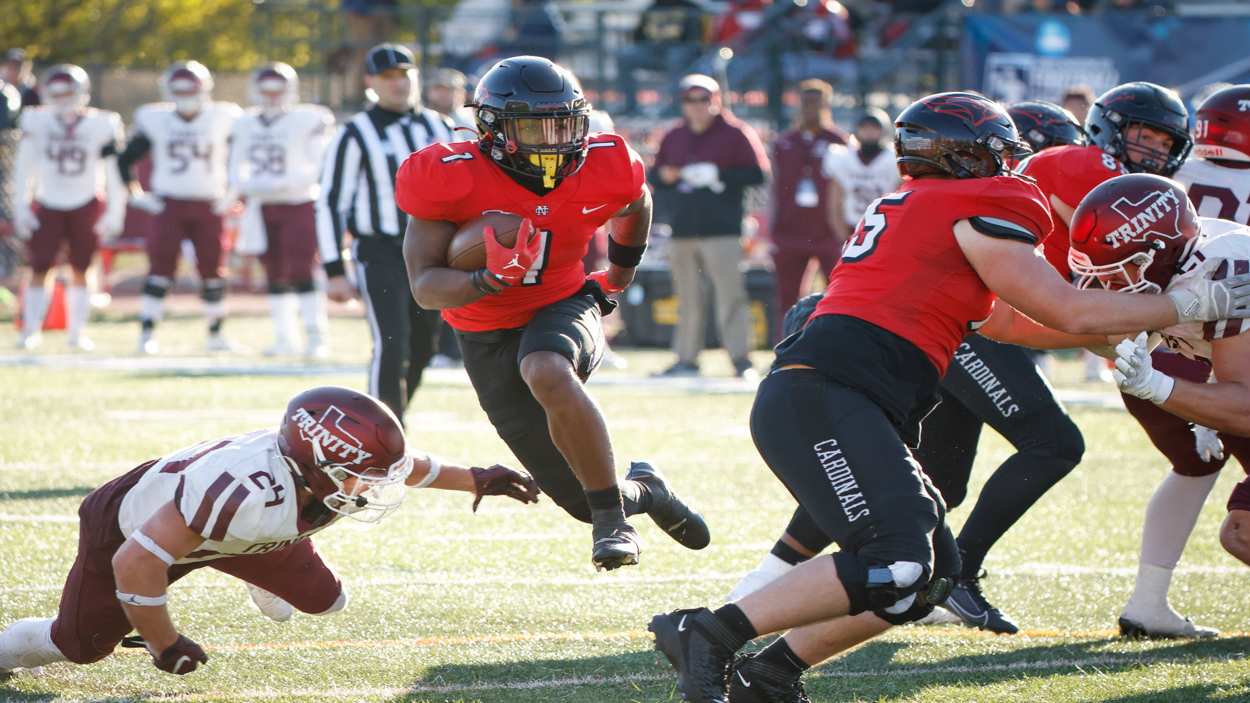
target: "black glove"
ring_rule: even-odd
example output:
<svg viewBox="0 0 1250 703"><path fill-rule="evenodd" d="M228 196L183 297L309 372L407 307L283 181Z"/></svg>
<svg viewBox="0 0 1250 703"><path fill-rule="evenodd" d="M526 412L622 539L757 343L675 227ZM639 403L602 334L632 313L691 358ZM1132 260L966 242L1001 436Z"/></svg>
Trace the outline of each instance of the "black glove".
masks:
<svg viewBox="0 0 1250 703"><path fill-rule="evenodd" d="M471 471L474 479L476 497L472 508L476 511L483 497L490 495L503 495L524 503L534 503L538 501L539 490L535 481L528 473L497 464L488 468L472 467Z"/></svg>
<svg viewBox="0 0 1250 703"><path fill-rule="evenodd" d="M199 644L180 634L177 640L157 657L153 657L155 666L163 671L178 675L185 675L196 670L199 664L206 664L209 658Z"/></svg>

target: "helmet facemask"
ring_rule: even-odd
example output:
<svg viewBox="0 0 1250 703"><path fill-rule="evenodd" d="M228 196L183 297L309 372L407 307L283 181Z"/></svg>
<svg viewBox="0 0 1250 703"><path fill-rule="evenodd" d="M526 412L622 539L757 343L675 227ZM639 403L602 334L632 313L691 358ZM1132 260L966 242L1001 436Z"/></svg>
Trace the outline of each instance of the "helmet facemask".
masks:
<svg viewBox="0 0 1250 703"><path fill-rule="evenodd" d="M43 97L58 116L65 117L75 114L85 108L88 104L89 96L83 91L71 80L54 79L48 83L43 92Z"/></svg>
<svg viewBox="0 0 1250 703"><path fill-rule="evenodd" d="M412 457L406 454L386 468L373 467L358 469L328 459L318 442L309 443L317 464L311 470L320 472L336 489L320 499L331 512L365 523L376 523L398 508L406 497L405 482L414 467ZM289 458L284 457L293 470L302 475L299 465ZM351 479L356 479L351 489L347 491L345 484Z"/></svg>
<svg viewBox="0 0 1250 703"><path fill-rule="evenodd" d="M541 179L543 189L554 189L565 178L574 174L581 167L587 147L589 130L589 108L553 113L522 114L501 116L493 110L479 108L479 120L483 125L483 131L494 135L491 146L491 156L504 168L530 178Z"/></svg>
<svg viewBox="0 0 1250 703"><path fill-rule="evenodd" d="M1154 248L1136 252L1128 257L1114 263L1099 265L1093 263L1088 254L1072 247L1068 254L1068 262L1073 274L1077 277L1076 286L1081 289L1087 289L1097 284L1108 290L1119 292L1157 294L1161 293L1161 286L1146 279L1148 272L1153 263L1157 252ZM1129 266L1136 266L1135 276ZM1155 242L1156 247L1162 243Z"/></svg>

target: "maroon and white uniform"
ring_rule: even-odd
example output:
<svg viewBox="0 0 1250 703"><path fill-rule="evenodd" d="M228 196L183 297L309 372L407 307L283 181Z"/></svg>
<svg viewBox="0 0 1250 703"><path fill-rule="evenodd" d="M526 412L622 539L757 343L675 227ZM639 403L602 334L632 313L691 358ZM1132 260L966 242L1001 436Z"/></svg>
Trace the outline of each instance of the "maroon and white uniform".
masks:
<svg viewBox="0 0 1250 703"><path fill-rule="evenodd" d="M37 274L50 269L64 245L68 247L70 264L79 272L88 268L100 241L94 228L103 211L103 202L107 199L110 217L118 221L124 213L125 195L112 158L123 135L122 121L116 112L88 108L69 117L59 116L49 108L32 108L22 113L20 124L22 132L14 178L14 201L17 206L31 208L39 222L30 239L30 264Z"/></svg>
<svg viewBox="0 0 1250 703"><path fill-rule="evenodd" d="M233 126L231 139L230 180L232 189L244 197L247 204L241 226L239 253L260 253L270 283L288 285L312 280L316 251L315 213L313 204L318 194L322 161L334 122L333 114L322 106L302 104L274 115L267 115L258 108L249 109Z"/></svg>
<svg viewBox="0 0 1250 703"><path fill-rule="evenodd" d="M1203 158L1192 158L1187 160L1176 174L1175 179L1184 185L1200 216L1231 221L1243 225L1250 225L1250 170L1224 167Z"/></svg>
<svg viewBox="0 0 1250 703"><path fill-rule="evenodd" d="M71 662L89 663L106 657L132 628L118 600L111 560L118 548L158 510L173 502L190 528L204 537L205 543L169 568L170 583L194 570L208 565L270 592L306 613L321 613L333 609L343 596L342 582L317 553L309 537L334 521L313 525L301 520L294 478L279 453L274 429L203 442L140 466L90 493L79 508L80 532L78 555L66 581L57 618L52 625L52 641Z"/></svg>

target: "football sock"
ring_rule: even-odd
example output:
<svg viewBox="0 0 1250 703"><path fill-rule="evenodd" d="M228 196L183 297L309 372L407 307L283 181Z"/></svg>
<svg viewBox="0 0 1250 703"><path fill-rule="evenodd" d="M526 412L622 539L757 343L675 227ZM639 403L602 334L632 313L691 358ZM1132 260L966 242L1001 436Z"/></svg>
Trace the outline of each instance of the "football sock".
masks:
<svg viewBox="0 0 1250 703"><path fill-rule="evenodd" d="M1023 516L1036 501L1074 468L1075 464L1066 459L1025 449L1010 457L989 478L959 535L958 542L963 558L960 577L973 579L981 570L986 554L1002 535Z"/></svg>
<svg viewBox="0 0 1250 703"><path fill-rule="evenodd" d="M731 603L723 606L713 611L713 615L739 640L738 647L758 636L757 631L740 607Z"/></svg>
<svg viewBox="0 0 1250 703"><path fill-rule="evenodd" d="M624 507L620 488L616 485L609 488L585 491L587 502L591 510L592 523L598 524L603 521L614 522L624 520Z"/></svg>
<svg viewBox="0 0 1250 703"><path fill-rule="evenodd" d="M46 287L40 286L31 286L26 289L23 304L23 325L22 330L25 335L39 334L42 328L47 307Z"/></svg>
<svg viewBox="0 0 1250 703"><path fill-rule="evenodd" d="M811 667L796 654L795 654L783 637L777 639L756 655L756 660L767 664L796 678Z"/></svg>
<svg viewBox="0 0 1250 703"><path fill-rule="evenodd" d="M293 338L291 332L293 320L293 296L286 293L272 293L267 296L274 330L274 336L275 344L279 346L288 346Z"/></svg>
<svg viewBox="0 0 1250 703"><path fill-rule="evenodd" d="M70 286L67 291L66 298L68 335L71 340L78 339L87 321L89 313L89 302L87 290L84 286Z"/></svg>
<svg viewBox="0 0 1250 703"><path fill-rule="evenodd" d="M328 323L324 294L316 289L305 292L297 292L297 298L302 320L305 328L310 338L324 339Z"/></svg>
<svg viewBox="0 0 1250 703"><path fill-rule="evenodd" d="M1172 573L1182 554L1187 541L1195 525L1204 502L1218 478L1218 473L1199 477L1185 476L1170 470L1152 496L1145 513L1138 573L1133 593L1129 600L1128 608L1158 609L1166 606Z"/></svg>

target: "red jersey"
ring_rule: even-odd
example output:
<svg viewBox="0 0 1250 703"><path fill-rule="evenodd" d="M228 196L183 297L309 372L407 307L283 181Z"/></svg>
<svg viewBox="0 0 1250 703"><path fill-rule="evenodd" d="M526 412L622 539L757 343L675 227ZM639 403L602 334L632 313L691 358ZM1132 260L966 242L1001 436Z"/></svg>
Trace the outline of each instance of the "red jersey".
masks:
<svg viewBox="0 0 1250 703"><path fill-rule="evenodd" d="M1028 158L1020 164L1019 171L1035 180L1045 197L1045 201L1049 208L1051 194L1075 210L1086 194L1103 182L1127 172L1118 160L1097 146L1068 145L1046 149ZM1071 280L1071 272L1067 259L1070 241L1068 226L1060 217L1053 217L1054 231L1043 241L1043 253L1050 264L1067 280Z"/></svg>
<svg viewBox="0 0 1250 703"><path fill-rule="evenodd" d="M841 263L834 269L826 292L812 316L836 314L859 318L907 340L923 351L940 373L944 373L962 339L991 313L994 297L965 257L953 234L954 223L967 219L982 233L1037 244L1052 230L1050 211L1035 184L1012 175L978 179L912 179L900 190L875 200L843 248Z"/></svg>
<svg viewBox="0 0 1250 703"><path fill-rule="evenodd" d="M399 169L396 182L396 203L413 218L451 222L459 226L490 212L502 211L530 218L543 239L543 253L525 279L532 282L514 286L461 307L442 310L443 317L455 329L469 332L517 328L526 325L538 310L574 294L585 284L586 273L582 261L594 232L622 208L641 197L646 182L641 159L619 135L605 133L591 135L585 161L577 173L562 180L556 189L540 196L518 184L478 149L477 142L433 144L411 155Z"/></svg>

